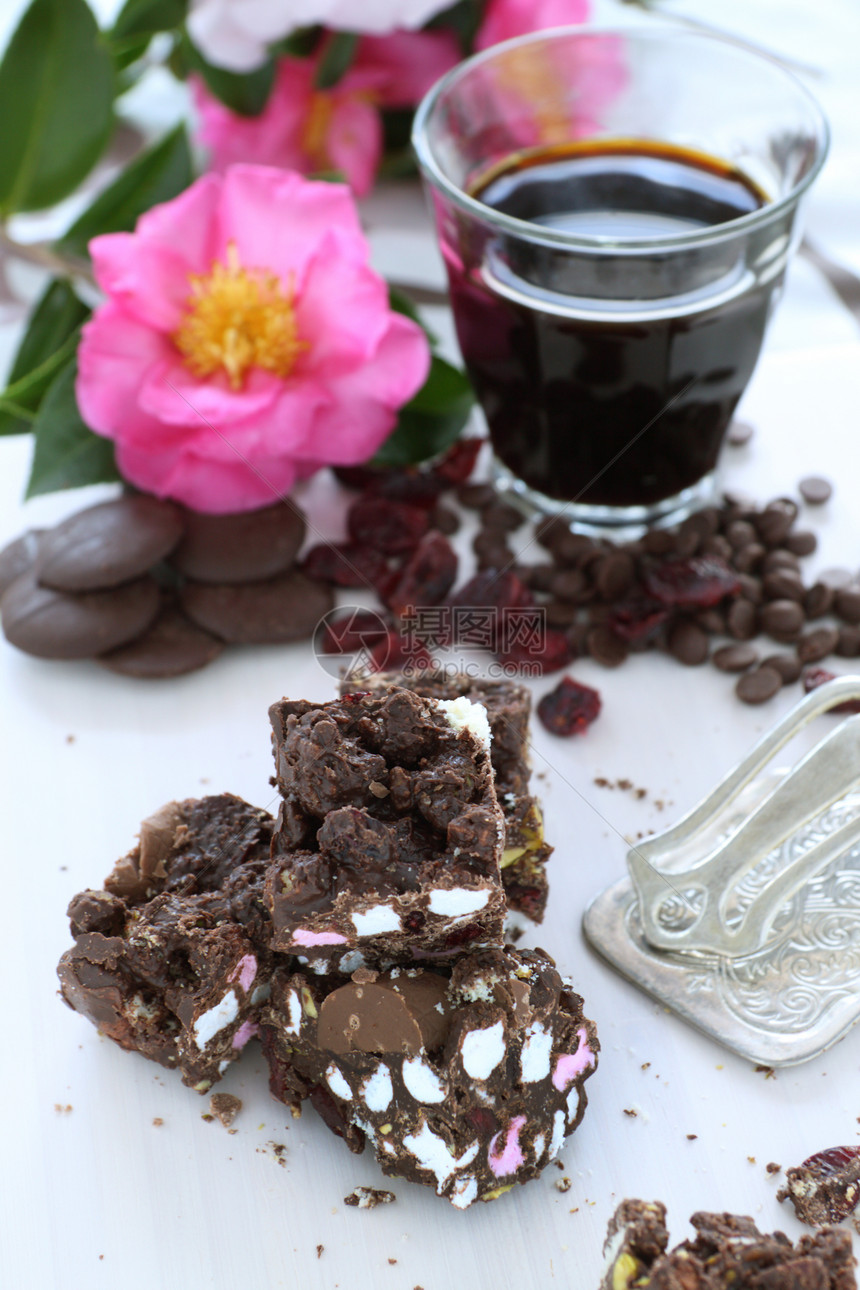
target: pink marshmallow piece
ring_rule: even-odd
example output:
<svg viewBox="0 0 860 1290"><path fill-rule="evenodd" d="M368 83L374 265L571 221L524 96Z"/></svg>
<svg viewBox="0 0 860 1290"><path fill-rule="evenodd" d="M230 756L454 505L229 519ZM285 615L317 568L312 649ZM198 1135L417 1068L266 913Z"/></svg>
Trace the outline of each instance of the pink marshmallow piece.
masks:
<svg viewBox="0 0 860 1290"><path fill-rule="evenodd" d="M238 1029L235 1033L232 1040L232 1048L238 1051L242 1049L248 1041L259 1033L259 1029L258 1025L250 1021L245 1021Z"/></svg>
<svg viewBox="0 0 860 1290"><path fill-rule="evenodd" d="M306 947L341 944L347 943L347 937L335 932L314 932L301 928L294 932L292 940L294 944Z"/></svg>
<svg viewBox="0 0 860 1290"><path fill-rule="evenodd" d="M526 1122L526 1116L517 1116L512 1119L507 1132L503 1151L499 1154L494 1154L495 1145L500 1134L495 1134L488 1147L488 1160L491 1170L497 1178L513 1173L525 1161L518 1141L521 1128Z"/></svg>
<svg viewBox="0 0 860 1290"><path fill-rule="evenodd" d="M588 1068L594 1065L595 1057L587 1042L587 1032L585 1027L579 1027L578 1032L579 1044L576 1053L563 1055L558 1058L552 1078L553 1087L562 1092L566 1090L578 1075Z"/></svg>
<svg viewBox="0 0 860 1290"><path fill-rule="evenodd" d="M255 978L257 970L257 961L254 955L249 954L242 957L228 979L232 981L237 980L242 990L247 994Z"/></svg>

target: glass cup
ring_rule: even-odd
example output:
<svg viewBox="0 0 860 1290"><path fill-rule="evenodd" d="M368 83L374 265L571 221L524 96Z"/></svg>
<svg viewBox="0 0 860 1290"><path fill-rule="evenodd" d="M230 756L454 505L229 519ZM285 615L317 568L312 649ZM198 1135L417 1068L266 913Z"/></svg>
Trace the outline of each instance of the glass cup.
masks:
<svg viewBox="0 0 860 1290"><path fill-rule="evenodd" d="M826 159L829 132L821 110L800 82L777 63L727 39L674 28L599 30L580 27L541 32L492 47L459 65L432 88L416 112L413 143L432 202L460 347L489 426L498 487L527 509L566 517L574 528L632 532L676 522L711 498L719 450L730 419L755 365L790 256L799 240L798 205Z"/></svg>

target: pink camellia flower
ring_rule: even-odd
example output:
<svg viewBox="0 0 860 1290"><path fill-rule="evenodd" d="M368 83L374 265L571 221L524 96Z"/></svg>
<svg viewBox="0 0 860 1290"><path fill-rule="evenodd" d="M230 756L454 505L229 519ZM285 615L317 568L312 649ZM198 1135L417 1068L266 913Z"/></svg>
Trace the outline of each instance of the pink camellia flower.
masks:
<svg viewBox="0 0 860 1290"><path fill-rule="evenodd" d="M290 0L289 4L283 0L193 0L187 26L195 44L210 62L237 72L250 71L264 62L267 55L267 46L279 41L295 29L321 25L335 30L381 35L400 29L414 30L422 26L437 13L450 6L451 0Z"/></svg>
<svg viewBox="0 0 860 1290"><path fill-rule="evenodd" d="M589 12L589 0L489 0L476 36L475 45L477 49L484 49L494 44L535 31L586 22Z"/></svg>
<svg viewBox="0 0 860 1290"><path fill-rule="evenodd" d="M248 164L199 179L175 199L143 214L134 233L101 235L89 243L97 281L108 297L86 324L78 352L77 397L82 417L95 432L114 440L119 471L138 488L206 512L227 513L264 507L323 464L357 464L370 458L394 427L397 411L422 386L429 368L429 348L421 328L389 308L386 284L368 265L368 249L350 192L344 185L308 181L291 172Z"/></svg>
<svg viewBox="0 0 860 1290"><path fill-rule="evenodd" d="M197 140L209 150L211 168L220 172L240 161L291 168L306 174L340 170L358 197L367 193L372 186L382 153L382 126L378 108L414 106L436 79L453 66L459 57L457 42L451 32L398 32L386 37L363 37L358 43L353 63L333 88L319 91L314 85L318 59L280 58L274 87L261 114L251 118L234 113L210 93L200 78L191 77L194 102L200 123Z"/></svg>

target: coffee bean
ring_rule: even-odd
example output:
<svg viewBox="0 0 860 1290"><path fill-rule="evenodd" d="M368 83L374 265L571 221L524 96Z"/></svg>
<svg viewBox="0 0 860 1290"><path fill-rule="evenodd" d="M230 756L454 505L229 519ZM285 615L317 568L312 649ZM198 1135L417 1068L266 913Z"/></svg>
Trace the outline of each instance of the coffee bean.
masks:
<svg viewBox="0 0 860 1290"><path fill-rule="evenodd" d="M779 570L788 570L800 576L800 565L798 557L783 547L767 552L762 562L762 570L763 574L773 573Z"/></svg>
<svg viewBox="0 0 860 1290"><path fill-rule="evenodd" d="M725 635L727 630L726 613L722 608L712 607L701 611L695 615L695 622L711 635Z"/></svg>
<svg viewBox="0 0 860 1290"><path fill-rule="evenodd" d="M803 607L805 615L809 619L819 618L830 612L834 599L834 589L819 581L808 588L803 598Z"/></svg>
<svg viewBox="0 0 860 1290"><path fill-rule="evenodd" d="M755 664L758 660L758 652L754 647L746 643L742 643L735 645L728 645L720 648L712 655L712 661L717 668L726 672L735 673L744 671Z"/></svg>
<svg viewBox="0 0 860 1290"><path fill-rule="evenodd" d="M712 536L718 532L721 520L721 512L716 506L710 506L694 513L683 522L682 529L689 527L698 533L702 539Z"/></svg>
<svg viewBox="0 0 860 1290"><path fill-rule="evenodd" d="M733 420L730 424L726 436L726 440L729 445L736 447L744 446L749 442L755 432L753 426L748 422L737 420Z"/></svg>
<svg viewBox="0 0 860 1290"><path fill-rule="evenodd" d="M525 519L523 513L509 504L499 501L495 501L481 511L481 522L485 528L505 532L512 532L521 527Z"/></svg>
<svg viewBox="0 0 860 1290"><path fill-rule="evenodd" d="M782 687L783 681L779 673L774 668L764 665L741 676L736 685L735 692L743 702L753 705L765 702L774 696Z"/></svg>
<svg viewBox="0 0 860 1290"><path fill-rule="evenodd" d="M171 557L171 564L191 580L213 584L254 582L273 577L293 567L305 534L304 516L291 504L280 502L259 510L225 515L184 512L186 529L184 538Z"/></svg>
<svg viewBox="0 0 860 1290"><path fill-rule="evenodd" d="M624 663L629 655L629 649L626 643L619 638L609 628L602 626L595 626L589 630L586 639L586 644L589 655L599 664L608 668L614 668Z"/></svg>
<svg viewBox="0 0 860 1290"><path fill-rule="evenodd" d="M529 566L525 566L519 573L520 578L530 589L543 593L551 592L554 580L559 575L555 565L546 563Z"/></svg>
<svg viewBox="0 0 860 1290"><path fill-rule="evenodd" d="M760 539L766 547L775 547L781 545L787 537L793 524L796 513L796 506L793 513L780 504L772 503L756 517L755 525Z"/></svg>
<svg viewBox="0 0 860 1290"><path fill-rule="evenodd" d="M575 624L579 615L579 607L565 600L555 600L551 599L543 606L548 627L560 629L567 629Z"/></svg>
<svg viewBox="0 0 860 1290"><path fill-rule="evenodd" d="M774 669L782 678L784 684L791 684L799 679L802 669L802 665L796 655L782 654L773 654L762 660L762 665Z"/></svg>
<svg viewBox="0 0 860 1290"><path fill-rule="evenodd" d="M803 664L818 662L826 657L835 650L839 637L839 630L834 627L822 627L802 635L798 641L796 648L797 656Z"/></svg>
<svg viewBox="0 0 860 1290"><path fill-rule="evenodd" d="M493 485L485 483L466 483L458 486L456 493L458 501L464 508L472 510L482 510L491 505L497 500L497 495Z"/></svg>
<svg viewBox="0 0 860 1290"><path fill-rule="evenodd" d="M752 603L758 605L762 603L764 598L761 580L751 575L741 574L738 579L740 586L740 594Z"/></svg>
<svg viewBox="0 0 860 1290"><path fill-rule="evenodd" d="M552 550L555 540L565 532L569 532L568 526L563 519L556 516L548 516L541 519L535 526L534 535L537 542L547 550Z"/></svg>
<svg viewBox="0 0 860 1290"><path fill-rule="evenodd" d="M577 603L589 584L584 573L578 569L563 569L555 573L551 583L550 589L554 595L564 600Z"/></svg>
<svg viewBox="0 0 860 1290"><path fill-rule="evenodd" d="M727 539L721 534L716 534L703 541L701 548L701 554L709 556L715 556L727 562L731 560L733 550Z"/></svg>
<svg viewBox="0 0 860 1290"><path fill-rule="evenodd" d="M634 561L630 555L622 550L605 556L595 567L593 575L598 593L607 601L621 599L629 590L633 582L635 571Z"/></svg>
<svg viewBox="0 0 860 1290"><path fill-rule="evenodd" d="M833 490L831 483L825 478L817 476L807 476L799 482L799 490L804 500L811 505L820 505L826 502L831 498Z"/></svg>
<svg viewBox="0 0 860 1290"><path fill-rule="evenodd" d="M766 552L766 548L758 542L752 542L747 545L735 551L732 560L733 567L739 572L750 572L754 570L761 564Z"/></svg>
<svg viewBox="0 0 860 1290"><path fill-rule="evenodd" d="M690 522L694 517L690 517L679 526L676 538L674 554L678 559L688 559L696 554L704 537L699 529Z"/></svg>
<svg viewBox="0 0 860 1290"><path fill-rule="evenodd" d="M804 623L803 608L794 600L788 599L770 601L762 608L760 621L762 630L776 640L787 642L793 642L801 632Z"/></svg>
<svg viewBox="0 0 860 1290"><path fill-rule="evenodd" d="M669 629L667 641L669 653L685 666L696 666L706 662L709 652L709 638L707 633L693 621L682 620Z"/></svg>
<svg viewBox="0 0 860 1290"><path fill-rule="evenodd" d="M852 658L860 656L860 626L843 626L838 629L838 640L834 652L841 657Z"/></svg>
<svg viewBox="0 0 860 1290"><path fill-rule="evenodd" d="M837 589L834 599L834 613L848 624L855 625L860 623L860 590L853 587Z"/></svg>
<svg viewBox="0 0 860 1290"><path fill-rule="evenodd" d="M729 634L736 639L744 641L751 639L757 634L758 626L758 612L755 605L743 598L738 598L730 605L727 616L727 629Z"/></svg>
<svg viewBox="0 0 860 1290"><path fill-rule="evenodd" d="M650 555L666 555L674 550L674 538L671 532L667 530L652 530L645 534L641 540L644 550Z"/></svg>
<svg viewBox="0 0 860 1290"><path fill-rule="evenodd" d="M817 549L818 541L816 534L807 530L801 530L789 534L786 540L786 546L789 551L798 556L807 556L811 554Z"/></svg>
<svg viewBox="0 0 860 1290"><path fill-rule="evenodd" d="M43 658L62 659L91 658L134 639L146 631L158 613L160 598L158 586L152 578L144 577L117 587L93 592L67 593L40 586L32 569L18 578L8 587L0 602L3 632L9 641L20 650Z"/></svg>
<svg viewBox="0 0 860 1290"><path fill-rule="evenodd" d="M574 533L564 526L562 531L553 538L552 554L559 563L568 565L578 565L583 559L594 551L595 547L593 540L586 535Z"/></svg>
<svg viewBox="0 0 860 1290"><path fill-rule="evenodd" d="M430 514L429 527L442 533L446 536L451 536L459 531L461 526L459 516L450 508L442 504L437 504Z"/></svg>
<svg viewBox="0 0 860 1290"><path fill-rule="evenodd" d="M478 558L479 568L488 568L503 569L512 563L515 558L514 553L506 544L503 533L499 531L481 529L475 536L472 543L473 550Z"/></svg>
<svg viewBox="0 0 860 1290"><path fill-rule="evenodd" d="M787 569L778 569L764 576L762 582L762 588L765 597L770 600L778 600L787 599L801 602L806 592L801 578L795 573Z"/></svg>
<svg viewBox="0 0 860 1290"><path fill-rule="evenodd" d="M174 549L182 536L184 524L179 506L148 496L127 496L93 506L76 513L45 534L40 543L36 568L40 584L56 590L74 592L106 589L139 578Z"/></svg>
<svg viewBox="0 0 860 1290"><path fill-rule="evenodd" d="M735 520L726 529L725 536L732 547L738 549L756 541L756 530L750 522L742 520Z"/></svg>

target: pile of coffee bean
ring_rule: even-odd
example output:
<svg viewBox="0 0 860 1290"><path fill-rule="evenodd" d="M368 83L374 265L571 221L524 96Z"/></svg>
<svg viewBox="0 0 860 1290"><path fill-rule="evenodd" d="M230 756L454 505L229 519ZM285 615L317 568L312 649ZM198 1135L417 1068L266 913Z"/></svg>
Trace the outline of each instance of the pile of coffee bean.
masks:
<svg viewBox="0 0 860 1290"><path fill-rule="evenodd" d="M51 530L28 531L0 552L0 616L5 637L20 650L46 659L93 659L113 671L136 677L168 677L196 670L216 658L227 644L281 643L308 638L335 601L330 586L309 578L294 565L305 534L305 521L296 507L282 503L256 511L224 516L198 513L149 496L129 495L79 511Z"/></svg>
<svg viewBox="0 0 860 1290"><path fill-rule="evenodd" d="M815 551L818 540L812 531L795 526L801 508L793 498L779 497L762 506L729 494L722 502L693 514L676 528L649 532L639 540L622 544L573 533L562 518L540 521L534 531L534 541L549 554L550 561L526 563L534 549L531 542L515 551L508 537L524 523L518 510L500 500L489 485L467 485L459 490L460 503L479 512L482 525L472 544L481 570L513 570L544 608L548 628L565 632L575 656L588 656L607 668L620 666L631 654L657 648L688 667L710 662L722 671L739 674L735 693L746 703L762 703L802 676L805 667L832 655L848 658L860 657L860 579L847 570L829 570L807 584L801 572L801 560ZM828 500L832 487L818 478L801 482L800 493L811 506Z"/></svg>

